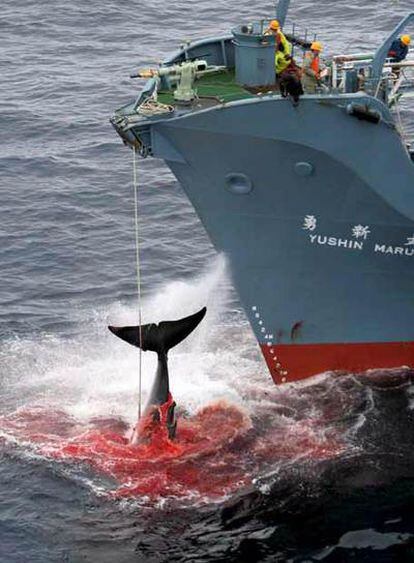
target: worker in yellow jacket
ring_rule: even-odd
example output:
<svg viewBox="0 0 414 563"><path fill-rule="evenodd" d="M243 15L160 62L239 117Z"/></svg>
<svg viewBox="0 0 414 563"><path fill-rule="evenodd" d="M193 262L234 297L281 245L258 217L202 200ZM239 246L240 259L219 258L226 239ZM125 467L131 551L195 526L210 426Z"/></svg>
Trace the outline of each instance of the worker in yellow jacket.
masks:
<svg viewBox="0 0 414 563"><path fill-rule="evenodd" d="M292 59L291 55L292 47L290 43L280 28L280 24L278 20L272 20L269 25L268 29L265 31L265 35L273 35L275 38L275 45L276 49L275 56L275 64L276 74L278 75L286 69L289 65Z"/></svg>

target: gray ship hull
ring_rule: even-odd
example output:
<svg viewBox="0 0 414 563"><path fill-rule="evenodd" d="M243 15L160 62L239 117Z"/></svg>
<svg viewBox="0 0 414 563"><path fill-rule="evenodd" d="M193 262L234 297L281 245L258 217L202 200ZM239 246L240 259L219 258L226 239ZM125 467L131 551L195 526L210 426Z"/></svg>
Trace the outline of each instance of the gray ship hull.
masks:
<svg viewBox="0 0 414 563"><path fill-rule="evenodd" d="M277 95L236 102L153 123L150 128L152 155L165 160L184 188L216 248L227 255L235 285L275 382L293 381L327 370L361 371L369 368L414 365L414 172L414 166L402 142L387 108L376 99L358 94L345 96L305 97L297 107ZM377 106L383 117L377 125L349 115L349 104L363 104L368 101L372 109Z"/></svg>

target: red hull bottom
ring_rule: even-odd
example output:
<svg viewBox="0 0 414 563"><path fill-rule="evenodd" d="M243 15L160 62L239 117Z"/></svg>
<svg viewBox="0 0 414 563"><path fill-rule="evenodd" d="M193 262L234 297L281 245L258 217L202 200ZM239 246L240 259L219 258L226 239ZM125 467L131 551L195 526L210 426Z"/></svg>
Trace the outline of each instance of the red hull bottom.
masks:
<svg viewBox="0 0 414 563"><path fill-rule="evenodd" d="M396 368L404 366L414 367L414 342L382 342L380 343L314 344L299 344L261 345L262 351L272 376L276 384L281 383L301 380L326 371L333 371L362 372L369 369Z"/></svg>

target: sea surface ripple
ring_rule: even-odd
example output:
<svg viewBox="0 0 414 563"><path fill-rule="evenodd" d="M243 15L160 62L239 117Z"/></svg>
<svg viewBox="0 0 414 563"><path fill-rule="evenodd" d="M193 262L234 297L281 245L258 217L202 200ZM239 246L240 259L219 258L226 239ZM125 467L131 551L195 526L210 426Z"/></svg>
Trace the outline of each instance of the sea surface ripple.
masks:
<svg viewBox="0 0 414 563"><path fill-rule="evenodd" d="M336 377L322 375L300 386L273 387L229 278L224 257L217 256L193 210L174 177L159 160L140 160L138 169L144 321L184 316L207 304L210 314L198 331L171 356L172 390L186 417L181 426L183 438L177 449L159 457L134 453L123 438L137 417L137 354L115 341L106 329L108 323L135 324L137 311L131 150L125 148L108 122L113 111L137 96L141 84L128 78L139 67L156 64L187 39L224 34L236 23L273 14L273 3L191 1L138 3L127 0L62 1L3 0L0 12L2 81L0 103L0 487L0 561L5 563L38 562L81 562L328 561L404 562L414 560L414 374L408 370ZM412 6L411 0L366 2L293 0L289 17L317 33L329 53L370 51ZM150 388L155 359L143 355L144 397ZM412 108L406 104L401 112L409 134L414 133Z"/></svg>

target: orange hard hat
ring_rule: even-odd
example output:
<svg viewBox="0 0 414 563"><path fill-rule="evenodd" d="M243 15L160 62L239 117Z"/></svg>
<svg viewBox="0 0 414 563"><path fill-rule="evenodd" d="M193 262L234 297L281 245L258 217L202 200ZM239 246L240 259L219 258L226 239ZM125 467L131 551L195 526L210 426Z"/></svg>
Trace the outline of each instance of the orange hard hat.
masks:
<svg viewBox="0 0 414 563"><path fill-rule="evenodd" d="M410 45L411 41L411 37L408 35L402 35L401 38L401 42L405 45L407 46Z"/></svg>
<svg viewBox="0 0 414 563"><path fill-rule="evenodd" d="M316 41L312 43L310 48L312 51L316 51L321 52L323 48L322 44L318 41Z"/></svg>
<svg viewBox="0 0 414 563"><path fill-rule="evenodd" d="M271 20L269 27L269 29L276 30L280 29L280 24L278 20Z"/></svg>

